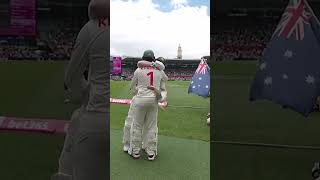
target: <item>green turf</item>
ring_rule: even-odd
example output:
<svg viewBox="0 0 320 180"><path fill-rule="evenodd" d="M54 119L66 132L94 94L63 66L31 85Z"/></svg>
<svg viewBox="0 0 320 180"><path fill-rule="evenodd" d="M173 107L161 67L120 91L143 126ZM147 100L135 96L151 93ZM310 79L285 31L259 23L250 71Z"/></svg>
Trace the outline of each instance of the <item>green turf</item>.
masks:
<svg viewBox="0 0 320 180"><path fill-rule="evenodd" d="M307 119L292 111L281 107L270 102L262 101L251 103L248 100L249 87L255 71L256 62L227 62L225 63L215 63L212 69L215 74L213 85L214 93L213 108L214 112L212 133L215 140L225 140L283 144L320 146L318 126L320 128L319 113L314 113ZM63 92L62 86L64 63L0 63L0 71L1 93L0 114L27 117L39 117L69 119L73 106L63 104ZM212 149L213 153L212 169L214 179L223 180L236 179L257 180L279 180L288 179L292 180L311 179L311 169L315 161L320 161L320 151L265 148L214 144ZM63 142L63 137L46 135L30 134L0 133L0 154L3 155L0 162L0 180L21 180L41 180L46 179L56 171L58 158ZM168 108L167 112L159 112L159 123L160 133L164 135L186 138L208 140L208 130L203 121L203 116L207 113L206 109L193 111ZM126 162L131 163L147 164L146 168L155 167L145 160L133 161L121 152L121 133L119 133L128 109L125 105L112 106L112 116L111 127L116 130L112 132L112 148L111 161L118 157L121 162L115 162L113 168L120 167L113 172L131 171L126 168ZM161 174L172 172L179 162L169 159L169 153L175 153L165 147L172 146L171 138L161 136L159 158L154 164L165 162L160 168L151 169ZM169 86L169 103L173 105L181 104L176 100L184 96L194 100L182 99L183 104L192 105L207 104L198 97L194 97L186 94L187 82L178 82L176 85ZM112 85L112 97L130 97L127 90L128 84L120 82ZM191 143L197 144L202 141L178 139L182 142ZM200 153L193 153L194 159L185 159L189 162L196 160ZM195 114L199 114L197 118L189 118ZM186 173L181 169L177 174ZM172 119L170 114L178 114ZM178 149L181 144L174 143ZM190 164L182 165L191 168ZM194 173L201 173L200 169ZM189 153L193 152L197 149L193 149Z"/></svg>
<svg viewBox="0 0 320 180"><path fill-rule="evenodd" d="M159 111L159 135L166 135L159 138L159 156L155 162L148 162L145 157L139 160L134 160L126 154L122 152L122 146L121 142L124 120L127 115L129 105L111 105L111 128L116 130L112 133L111 146L111 179L118 180L124 180L128 179L135 180L147 180L151 179L160 180L164 179L175 180L184 179L188 180L199 179L209 179L209 163L210 151L209 143L204 141L209 141L210 134L210 130L206 123L206 116L210 109L209 99L205 99L198 96L188 94L187 90L190 82L179 82L173 81L167 83L168 99L170 106L166 111ZM129 86L129 82L115 81L111 83L111 97L116 98L131 98L128 92ZM183 108L177 106L203 107L201 109Z"/></svg>
<svg viewBox="0 0 320 180"><path fill-rule="evenodd" d="M28 117L50 118L65 119L69 119L70 114L75 107L71 105L65 105L63 102L64 98L63 91L63 83L65 62L46 63L44 62L16 62L12 63L0 63L0 80L1 84L0 97L2 103L0 103L0 111L3 115L10 116L10 115Z"/></svg>
<svg viewBox="0 0 320 180"><path fill-rule="evenodd" d="M67 119L71 116L72 111L75 107L71 105L65 105L63 102L63 81L65 62L57 62L53 63L41 62L11 62L7 63L0 63L0 83L1 81L0 97L1 101L0 106L0 114L5 116L24 117ZM49 179L52 173L56 172L58 164L58 159L63 143L63 136L56 136L40 134L18 133L5 133L1 132L0 137L0 154L2 155L0 163L0 180L38 180Z"/></svg>
<svg viewBox="0 0 320 180"><path fill-rule="evenodd" d="M220 76L224 75L233 76L253 76L256 70L257 62L255 61L224 61L222 62L214 62L213 65L213 70L212 72L216 75Z"/></svg>
<svg viewBox="0 0 320 180"><path fill-rule="evenodd" d="M205 99L196 95L192 95L187 93L189 82L181 82L171 81L167 83L168 99L169 105L172 107L168 107L166 111L160 110L158 118L159 124L159 133L163 135L179 137L193 139L198 139L202 140L209 141L210 133L208 126L206 126L206 116L210 109L209 99ZM124 120L127 114L129 107L128 105L111 105L111 128L116 129L122 129L124 124ZM132 98L129 94L129 82L117 81L113 81L111 84L111 97L116 98ZM202 109L182 108L174 106L186 106L203 107Z"/></svg>
<svg viewBox="0 0 320 180"><path fill-rule="evenodd" d="M319 135L320 137L320 113L313 113L308 119L297 113L268 101L249 102L249 90L255 71L256 70L252 69L244 74L242 72L244 67L235 63L226 63L224 68L232 71L229 75L225 73L221 74L216 74L213 84L215 97L213 98L214 124L212 130L213 139L219 141L229 141L252 142L275 144L302 145L320 146ZM291 180L311 179L311 170L315 161L320 161L320 151L310 150L296 150L258 147L213 144L213 178L221 180L228 179L265 180L269 179L276 180L290 179ZM221 66L217 65L217 69ZM237 76L232 75L237 73Z"/></svg>
<svg viewBox="0 0 320 180"><path fill-rule="evenodd" d="M3 180L49 180L51 175L56 172L58 164L58 158L60 154L60 151L63 145L63 136L57 136L41 134L19 133L12 133L0 132L0 153L1 157L0 166L1 171L0 175L0 179Z"/></svg>
<svg viewBox="0 0 320 180"><path fill-rule="evenodd" d="M160 134L165 135L160 137L160 149L159 158L155 161L153 165L146 161L142 160L138 162L127 157L121 150L121 136L119 132L122 128L129 106L121 105L112 105L111 113L112 143L111 141L112 159L119 158L116 162L112 161L112 169L114 175L120 172L124 175L122 179L127 179L128 169L139 171L144 166L149 170L145 176L150 177L152 171L158 172L158 179L167 179L174 176L185 179L196 177L208 179L209 173L209 129L205 123L205 117L209 110L209 101L197 96L186 94L188 82L171 82L168 84L169 98L170 105L201 106L205 109L183 109L170 107L164 112L160 112L159 117L159 122ZM0 92L0 114L7 116L64 119L68 120L75 106L63 104L63 79L65 62L45 63L47 62L11 62L9 63L0 63L0 81L2 85ZM0 139L0 154L3 155L0 162L0 180L39 180L48 179L57 170L59 154L63 145L63 136L57 136L38 134L12 133L7 133L1 132ZM129 98L128 91L128 82L112 83L111 90L112 96L120 98ZM132 168L130 163L139 163L136 169ZM181 137L179 138L171 138L166 136ZM171 148L175 148L182 152L175 151ZM175 160L171 155L177 156ZM137 180L141 177L137 175ZM120 166L114 166L116 164Z"/></svg>
<svg viewBox="0 0 320 180"><path fill-rule="evenodd" d="M112 144L111 149L111 180L151 180L149 179L157 180L209 180L210 174L209 168L210 160L209 158L210 154L210 150L209 143L204 141L175 138L163 136L159 136L159 155L156 160L152 162L148 161L145 154L137 160L132 159L129 155L123 152L121 143L116 143L121 141L123 132L115 130L111 132L111 140Z"/></svg>

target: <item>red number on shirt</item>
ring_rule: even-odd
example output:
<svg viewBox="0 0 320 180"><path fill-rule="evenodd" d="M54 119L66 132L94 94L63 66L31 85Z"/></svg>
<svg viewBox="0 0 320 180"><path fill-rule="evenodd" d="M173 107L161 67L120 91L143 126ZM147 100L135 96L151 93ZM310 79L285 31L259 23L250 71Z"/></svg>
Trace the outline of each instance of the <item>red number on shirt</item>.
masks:
<svg viewBox="0 0 320 180"><path fill-rule="evenodd" d="M155 72L151 71L146 75L150 76L150 86L153 86L154 77L154 73Z"/></svg>

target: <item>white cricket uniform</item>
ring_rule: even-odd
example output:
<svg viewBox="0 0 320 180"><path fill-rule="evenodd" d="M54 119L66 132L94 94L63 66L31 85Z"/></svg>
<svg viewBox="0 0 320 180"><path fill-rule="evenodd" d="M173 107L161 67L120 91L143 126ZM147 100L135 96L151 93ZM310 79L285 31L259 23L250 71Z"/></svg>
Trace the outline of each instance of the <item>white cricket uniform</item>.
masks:
<svg viewBox="0 0 320 180"><path fill-rule="evenodd" d="M148 155L157 154L158 129L157 126L158 104L158 100L155 95L153 90L146 88L149 86L153 86L159 90L161 86L161 82L167 78L164 72L156 69L156 68L151 67L149 68L138 68L135 72L132 81L131 87L137 86L138 91L133 103L133 107L135 111L133 117L133 121L131 130L130 135L130 148L128 152L130 154L134 153L135 154L140 152L142 140L142 130L145 125L145 132L146 140L145 149Z"/></svg>
<svg viewBox="0 0 320 180"><path fill-rule="evenodd" d="M134 107L133 104L135 97L137 93L137 87L135 87L132 89L134 96L132 99L132 102L129 109L128 114L125 120L123 131L123 138L122 142L124 145L125 146L129 147L130 145L130 131L133 121L133 116L135 113ZM159 61L156 61L155 63L155 67L162 71L166 68L165 67L163 63ZM145 136L144 132L146 132L145 126L144 125L143 134L143 139L142 148L145 149L146 142L147 136ZM161 89L161 93L164 98L166 98L166 96L167 92L166 92L165 88L163 89ZM167 77L164 78L167 79Z"/></svg>

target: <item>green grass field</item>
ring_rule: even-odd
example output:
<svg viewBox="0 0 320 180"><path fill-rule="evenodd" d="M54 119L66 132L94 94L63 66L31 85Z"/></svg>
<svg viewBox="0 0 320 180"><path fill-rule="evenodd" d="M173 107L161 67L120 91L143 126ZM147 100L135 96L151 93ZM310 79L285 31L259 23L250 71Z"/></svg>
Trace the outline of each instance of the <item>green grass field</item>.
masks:
<svg viewBox="0 0 320 180"><path fill-rule="evenodd" d="M231 141L274 144L278 144L316 146L320 146L319 135L320 137L320 113L313 113L309 118L305 118L299 114L288 109L284 109L277 105L268 101L249 102L249 90L256 66L255 62L235 62L231 63L216 63L214 69L216 73L213 84L214 92L213 106L214 116L214 125L212 129L213 139L217 141ZM320 161L320 150L292 149L286 149L246 146L219 144L214 144L212 161L213 169L213 178L220 180L238 179L255 180L279 180L288 179L292 180L311 179L311 172L314 162Z"/></svg>
<svg viewBox="0 0 320 180"><path fill-rule="evenodd" d="M320 118L320 113L313 113L308 119L294 112L267 101L260 101L252 103L248 101L249 88L254 75L256 66L255 62L225 62L223 63L214 63L213 94L213 126L211 130L212 139L219 141L234 141L279 144L320 146L319 136ZM208 178L208 171L203 170L208 168L209 138L209 130L203 119L208 110L171 108L159 114L160 139L159 144L159 158L153 162L149 162L142 158L137 161L130 159L121 149L122 126L128 109L126 105L111 105L111 129L111 169L113 179L129 179L136 176L141 179L158 178L170 179L174 173L181 179L199 179L198 177ZM0 63L1 98L0 109L0 114L22 117L39 117L65 119L69 118L74 107L63 103L63 87L62 83L64 68L64 63ZM320 160L320 150L286 149L233 145L213 144L211 151L213 178L220 180L240 179L251 180L279 180L288 179L292 180L311 179L311 170L313 163ZM7 133L1 132L0 139L0 152L1 156L0 167L0 180L40 180L47 179L57 169L57 161L63 142L63 137L39 134ZM208 102L198 97L185 94L188 82L168 83L170 105L195 105L202 102L204 106L208 106ZM129 98L127 90L128 84L122 82L112 83L112 97Z"/></svg>
<svg viewBox="0 0 320 180"><path fill-rule="evenodd" d="M188 87L190 82L186 81L169 81L167 85L169 108L165 111L159 109L159 132L161 135L200 140L209 141L210 133L208 126L206 126L206 115L210 110L209 99L205 99L201 97L191 94L187 94ZM125 118L126 118L129 107L128 105L117 105L113 104L111 107L111 125L112 129L122 130ZM112 81L111 86L111 98L127 98L131 99L132 96L129 93L129 86L130 82L120 81ZM192 107L197 107L200 109L192 109ZM185 108L180 106L189 106Z"/></svg>
<svg viewBox="0 0 320 180"><path fill-rule="evenodd" d="M205 123L205 117L209 110L209 101L193 95L186 94L188 82L171 82L168 84L170 105L175 106L183 105L186 106L198 106L205 107L201 109L179 108L170 107L164 112L159 112L159 126L160 130L159 153L158 159L154 162L149 162L143 159L135 161L122 152L121 140L123 123L129 107L125 105L111 105L111 163L112 179L151 179L209 179L209 158L210 154L209 141L209 129ZM0 92L0 114L6 116L64 119L68 120L75 106L70 105L63 104L63 79L65 63L61 62L52 63L34 62L10 62L12 63L0 63L0 81L2 85ZM58 164L58 159L63 143L63 136L6 132L0 132L0 153L2 156L0 163L0 167L1 171L0 176L0 180L38 180L49 179L50 175L56 171ZM127 82L112 82L111 88L111 96L121 98L129 98L127 90L128 86Z"/></svg>
<svg viewBox="0 0 320 180"><path fill-rule="evenodd" d="M166 179L173 179L178 180L191 179L208 180L210 176L210 147L209 145L210 129L206 124L206 114L210 111L209 99L205 99L198 96L187 94L189 82L178 82L172 81L167 84L169 106L166 111L159 110L159 134L161 135L159 139L159 155L155 162L148 162L145 156L139 160L134 160L122 151L122 146L121 142L124 120L130 107L126 105L111 105L111 125L112 131L116 137L111 140L111 179L118 180L124 180L129 179L133 180ZM129 86L129 82L118 82L111 82L111 97L116 98L131 98L128 92ZM184 108L180 106L201 107L201 109Z"/></svg>
<svg viewBox="0 0 320 180"><path fill-rule="evenodd" d="M24 117L50 118L61 119L69 119L74 108L72 105L65 105L63 102L63 79L65 63L50 63L28 62L12 62L10 63L0 63L0 80L1 84L0 95L1 102L0 105L0 114L5 116ZM57 170L58 162L57 160L60 154L61 149L63 145L64 136L58 136L42 134L18 133L12 133L0 132L0 152L1 156L0 167L1 171L0 176L0 180L38 180L49 179L51 174Z"/></svg>

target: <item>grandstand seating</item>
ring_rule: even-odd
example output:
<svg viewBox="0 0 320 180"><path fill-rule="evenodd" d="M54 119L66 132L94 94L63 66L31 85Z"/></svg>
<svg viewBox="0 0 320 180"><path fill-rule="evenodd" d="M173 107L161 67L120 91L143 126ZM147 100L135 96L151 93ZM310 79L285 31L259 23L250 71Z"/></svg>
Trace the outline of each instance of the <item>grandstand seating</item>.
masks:
<svg viewBox="0 0 320 180"><path fill-rule="evenodd" d="M181 60L167 59L165 63L166 67L165 72L167 75L169 79L169 81L176 80L186 81L187 80L191 80L194 73L200 61L200 59L196 60ZM119 76L111 76L112 81L113 80L131 80L133 76L134 72L137 67L137 62L142 59L138 58L124 58L122 62L122 78L119 78ZM112 68L112 61L110 61L110 68ZM210 64L210 61L207 62Z"/></svg>
<svg viewBox="0 0 320 180"><path fill-rule="evenodd" d="M270 39L273 31L276 26L278 19L262 18L256 19L244 17L226 17L221 21L216 22L220 28L211 34L211 40L212 44L211 51L212 58L217 61L226 60L254 60L259 58L262 54L263 50ZM225 22L230 22L230 24L225 25Z"/></svg>

